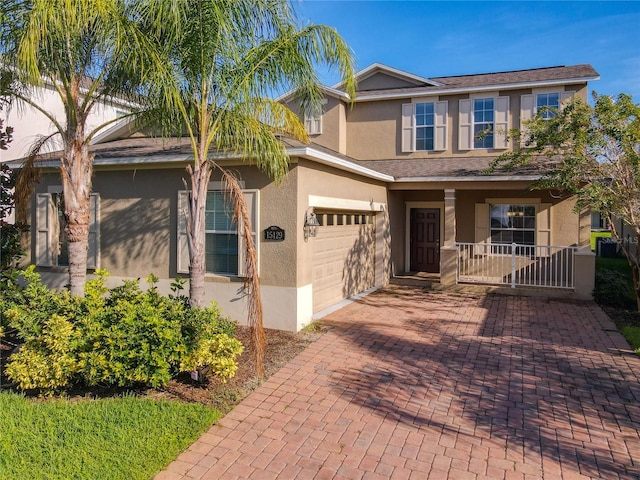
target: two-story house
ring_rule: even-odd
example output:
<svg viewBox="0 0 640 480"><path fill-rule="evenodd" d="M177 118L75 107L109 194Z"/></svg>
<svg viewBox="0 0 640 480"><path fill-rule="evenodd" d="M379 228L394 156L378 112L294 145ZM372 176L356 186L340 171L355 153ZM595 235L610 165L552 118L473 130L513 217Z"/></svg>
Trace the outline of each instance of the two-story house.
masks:
<svg viewBox="0 0 640 480"><path fill-rule="evenodd" d="M589 250L590 212L574 212L574 201L551 191L529 190L545 163L513 171L484 172L493 158L513 147L505 136L510 128L519 128L543 106L558 107L573 95L586 99L588 82L600 78L590 65L565 66L486 74L425 78L377 64L359 72L357 96L351 100L338 85L325 88L325 101L321 112L304 118L312 140L308 145L286 140L291 161L287 179L279 186L255 168L235 158L217 158L220 163L239 172L251 211L258 249L265 327L296 330L344 299L387 283L391 276L408 272L431 272L445 285L467 282L568 290L580 297L590 297L593 280L593 257ZM161 279L160 287L167 290L172 277L188 273L188 258L183 214L187 194L183 182L191 148L183 139L159 140L115 129L95 145L94 210L92 225L95 247L93 265L108 269L115 280L154 274ZM226 314L243 323L245 316L241 285L240 239L216 176L211 183L207 203L207 300L215 300ZM38 187L33 206L31 258L54 284L66 282L56 209L52 207L60 190L54 160L41 163L51 170Z"/></svg>

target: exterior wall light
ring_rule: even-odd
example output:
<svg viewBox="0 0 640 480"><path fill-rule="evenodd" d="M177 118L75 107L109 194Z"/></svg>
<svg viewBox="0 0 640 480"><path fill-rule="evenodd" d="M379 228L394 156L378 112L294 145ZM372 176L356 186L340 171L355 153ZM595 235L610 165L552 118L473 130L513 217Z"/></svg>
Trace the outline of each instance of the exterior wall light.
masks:
<svg viewBox="0 0 640 480"><path fill-rule="evenodd" d="M312 211L308 211L305 213L304 226L304 234L305 242L310 237L315 237L317 234L317 230L320 225L317 219L316 214Z"/></svg>

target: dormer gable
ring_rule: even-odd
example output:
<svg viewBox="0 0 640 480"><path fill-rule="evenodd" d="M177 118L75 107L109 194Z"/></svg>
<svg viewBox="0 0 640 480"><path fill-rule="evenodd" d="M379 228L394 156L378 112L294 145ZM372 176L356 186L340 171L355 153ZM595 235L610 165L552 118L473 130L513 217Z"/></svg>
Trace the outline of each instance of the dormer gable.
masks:
<svg viewBox="0 0 640 480"><path fill-rule="evenodd" d="M391 67L379 63L375 63L355 74L357 83L356 92L363 92L377 90L389 90L405 88L439 86L441 84L432 80ZM342 84L341 82L331 87L338 90L342 89Z"/></svg>

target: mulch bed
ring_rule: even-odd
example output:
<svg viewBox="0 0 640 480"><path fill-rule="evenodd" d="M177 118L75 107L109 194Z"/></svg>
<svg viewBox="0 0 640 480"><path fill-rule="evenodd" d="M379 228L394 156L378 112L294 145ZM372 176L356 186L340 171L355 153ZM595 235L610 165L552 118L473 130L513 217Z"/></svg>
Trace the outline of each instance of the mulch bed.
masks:
<svg viewBox="0 0 640 480"><path fill-rule="evenodd" d="M184 374L171 381L168 386L161 390L148 391L149 396L156 398L167 398L200 403L218 408L223 411L227 411L238 403L265 380L272 375L321 336L326 331L325 327L317 326L317 328L296 333L277 330L266 329L266 345L264 359L264 376L262 380L257 376L255 360L249 347L250 343L250 330L246 327L237 327L236 336L245 346L245 350L239 358L238 363L239 367L236 375L225 383L207 376L205 370L202 383L193 381L188 374Z"/></svg>

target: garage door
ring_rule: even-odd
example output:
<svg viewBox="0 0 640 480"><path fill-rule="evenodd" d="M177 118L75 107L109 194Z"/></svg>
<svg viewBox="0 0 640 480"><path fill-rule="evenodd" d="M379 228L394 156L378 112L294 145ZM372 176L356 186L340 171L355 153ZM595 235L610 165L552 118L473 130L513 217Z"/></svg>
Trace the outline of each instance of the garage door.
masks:
<svg viewBox="0 0 640 480"><path fill-rule="evenodd" d="M316 237L312 239L314 251L313 258L313 309L314 313L330 306L350 296L374 286L375 278L375 218L372 214L359 212L344 213L316 212L320 225Z"/></svg>

